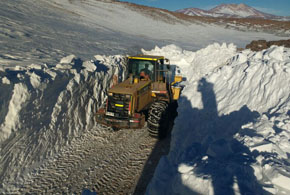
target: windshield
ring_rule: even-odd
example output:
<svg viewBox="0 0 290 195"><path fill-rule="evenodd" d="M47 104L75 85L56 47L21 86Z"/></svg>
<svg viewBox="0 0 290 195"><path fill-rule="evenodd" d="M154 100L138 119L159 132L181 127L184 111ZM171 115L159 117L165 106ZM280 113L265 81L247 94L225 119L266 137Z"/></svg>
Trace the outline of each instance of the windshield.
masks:
<svg viewBox="0 0 290 195"><path fill-rule="evenodd" d="M154 80L155 77L154 72L154 67L155 61L145 60L129 59L129 74L131 74L135 77L139 77L143 75L148 75L151 80Z"/></svg>

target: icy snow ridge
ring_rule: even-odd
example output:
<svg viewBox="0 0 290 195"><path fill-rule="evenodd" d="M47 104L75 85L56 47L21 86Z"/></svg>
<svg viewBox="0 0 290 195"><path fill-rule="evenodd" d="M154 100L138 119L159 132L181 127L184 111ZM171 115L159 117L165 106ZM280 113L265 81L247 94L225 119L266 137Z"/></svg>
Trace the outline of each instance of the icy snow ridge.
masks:
<svg viewBox="0 0 290 195"><path fill-rule="evenodd" d="M196 52L184 51L177 47L169 46L144 52L164 54L173 59L173 63L179 66L187 80L181 97L179 101L178 114L172 134L171 148L169 155L161 158L153 179L147 189L147 194L190 194L194 193L207 194L243 194L247 193L260 194L270 193L279 194L289 194L290 170L289 162L290 118L290 96L289 92L290 74L290 52L288 48L274 46L261 52L254 52L247 50L240 52L235 51L234 46L215 44Z"/></svg>
<svg viewBox="0 0 290 195"><path fill-rule="evenodd" d="M97 108L103 103L107 89L112 85L112 78L115 74L120 82L123 78L126 70L124 66L124 58L121 56L99 56L97 60L93 60L85 62L73 55L71 55L62 59L58 65L49 67L45 65L33 65L26 67L10 69L12 68L7 68L0 72L0 90L6 92L0 94L1 103L0 112L0 142L1 144L0 173L1 188L9 188L8 185L13 185L24 179L25 175L44 160L54 155L62 148L84 132L89 130L96 125L94 118Z"/></svg>

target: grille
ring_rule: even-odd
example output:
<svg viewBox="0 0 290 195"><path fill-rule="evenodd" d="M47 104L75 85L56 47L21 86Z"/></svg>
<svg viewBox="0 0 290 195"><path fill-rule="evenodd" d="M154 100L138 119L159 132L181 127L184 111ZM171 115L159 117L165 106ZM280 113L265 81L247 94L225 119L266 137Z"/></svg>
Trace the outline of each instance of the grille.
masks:
<svg viewBox="0 0 290 195"><path fill-rule="evenodd" d="M129 97L125 97L129 95L121 94L113 94L113 95L108 97L108 104L107 111L109 112L113 112L115 117L124 118L128 118L129 114L128 115L130 100L131 100L131 96Z"/></svg>

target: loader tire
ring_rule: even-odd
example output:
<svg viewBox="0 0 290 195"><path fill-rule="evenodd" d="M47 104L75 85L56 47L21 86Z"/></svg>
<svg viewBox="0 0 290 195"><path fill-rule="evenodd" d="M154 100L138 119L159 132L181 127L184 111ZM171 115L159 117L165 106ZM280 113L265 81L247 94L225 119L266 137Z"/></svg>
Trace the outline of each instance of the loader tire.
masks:
<svg viewBox="0 0 290 195"><path fill-rule="evenodd" d="M156 101L158 102L154 102L149 109L148 114L147 126L149 134L154 137L158 137L160 139L165 138L167 133L169 121L169 116L168 103L164 101Z"/></svg>

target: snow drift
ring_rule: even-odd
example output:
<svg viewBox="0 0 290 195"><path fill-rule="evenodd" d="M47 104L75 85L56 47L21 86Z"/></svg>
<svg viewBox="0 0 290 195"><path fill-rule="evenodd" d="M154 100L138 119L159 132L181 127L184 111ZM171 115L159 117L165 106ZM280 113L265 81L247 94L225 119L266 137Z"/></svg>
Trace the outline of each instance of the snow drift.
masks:
<svg viewBox="0 0 290 195"><path fill-rule="evenodd" d="M1 142L0 174L1 188L7 188L6 184L16 184L23 180L25 175L41 164L47 158L51 157L76 138L96 125L94 118L97 108L103 103L107 88L112 85L112 77L117 77L121 82L125 73L124 58L121 56L95 56L96 60L84 62L72 55L63 58L56 66L37 65L33 64L27 67L22 67L8 68L0 70L0 99L1 103L0 112L0 144Z"/></svg>
<svg viewBox="0 0 290 195"><path fill-rule="evenodd" d="M190 194L194 193L203 194L243 194L247 193L260 194L272 193L277 194L286 194L290 192L289 186L290 180L289 152L290 126L290 96L289 92L290 74L290 49L282 47L273 46L260 52L253 52L249 50L237 52L234 45L225 45L214 44L196 52L184 51L174 45L143 52L150 54L162 54L169 58L181 68L183 74L187 79L182 95L179 101L178 114L172 134L171 148L169 154L161 159L152 180L147 189L147 194Z"/></svg>

